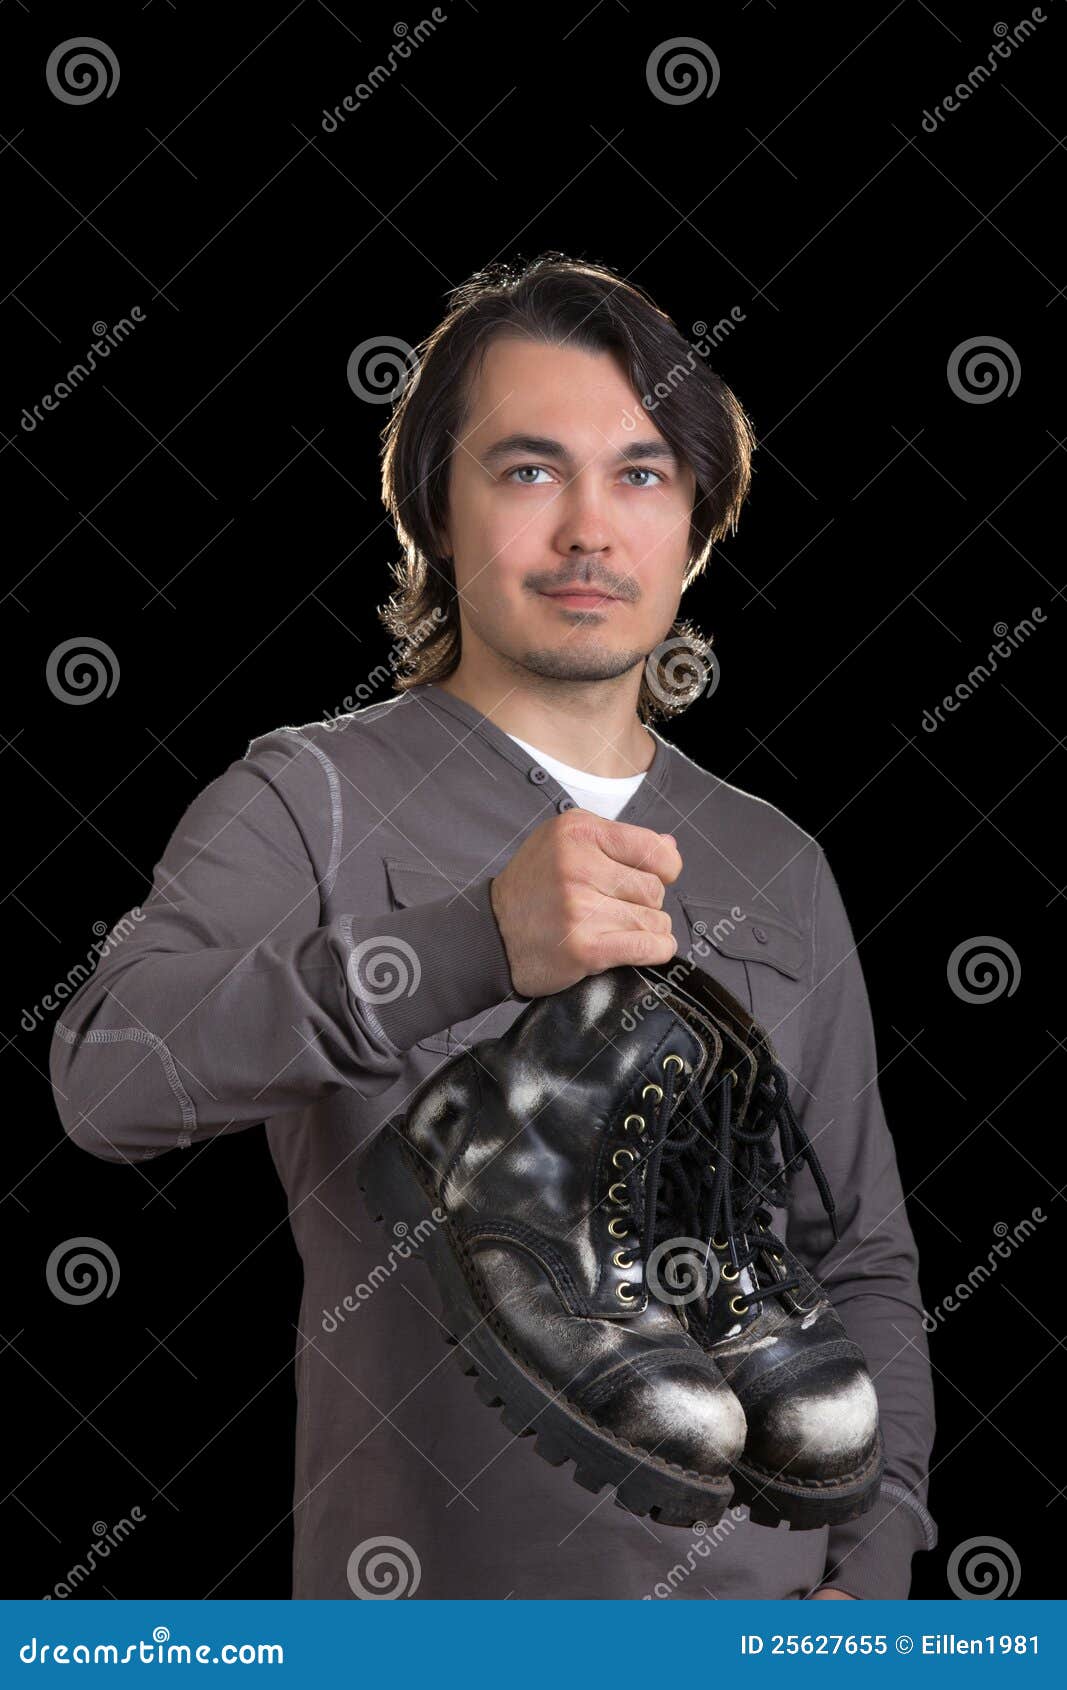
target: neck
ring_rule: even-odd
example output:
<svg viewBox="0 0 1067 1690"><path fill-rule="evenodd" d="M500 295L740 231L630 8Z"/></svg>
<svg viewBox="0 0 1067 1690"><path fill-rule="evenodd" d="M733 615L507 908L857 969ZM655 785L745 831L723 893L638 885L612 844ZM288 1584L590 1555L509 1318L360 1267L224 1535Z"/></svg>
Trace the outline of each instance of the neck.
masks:
<svg viewBox="0 0 1067 1690"><path fill-rule="evenodd" d="M437 684L445 691L467 702L497 726L571 766L599 776L617 778L646 772L655 757L656 742L637 716L636 704L642 672L641 667L606 681L574 681L543 677L525 670L490 672L462 660L451 676Z"/></svg>

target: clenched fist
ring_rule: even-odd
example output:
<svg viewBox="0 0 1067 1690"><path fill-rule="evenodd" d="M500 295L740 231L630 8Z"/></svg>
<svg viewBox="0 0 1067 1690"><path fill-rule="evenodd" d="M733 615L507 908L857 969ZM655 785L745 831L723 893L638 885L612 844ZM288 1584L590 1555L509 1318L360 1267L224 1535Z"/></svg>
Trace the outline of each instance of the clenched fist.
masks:
<svg viewBox="0 0 1067 1690"><path fill-rule="evenodd" d="M530 834L490 886L491 902L505 945L514 988L522 996L535 997L560 991L586 977L620 965L666 963L677 949L669 915L662 908L664 888L681 874L681 857L671 837L640 826L609 820L576 808L543 823Z"/></svg>

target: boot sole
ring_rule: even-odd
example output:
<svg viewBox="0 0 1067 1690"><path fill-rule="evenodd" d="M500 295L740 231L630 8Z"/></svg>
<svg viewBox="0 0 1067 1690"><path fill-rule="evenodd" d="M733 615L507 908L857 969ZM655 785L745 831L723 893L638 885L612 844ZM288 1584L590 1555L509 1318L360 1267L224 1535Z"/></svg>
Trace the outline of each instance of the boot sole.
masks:
<svg viewBox="0 0 1067 1690"><path fill-rule="evenodd" d="M877 1448L865 1468L838 1483L828 1482L814 1485L762 1473L757 1469L737 1463L733 1469L735 1502L747 1506L751 1520L758 1525L778 1527L784 1519L791 1529L807 1530L840 1524L861 1516L872 1508L877 1500L884 1468L884 1448L880 1433Z"/></svg>
<svg viewBox="0 0 1067 1690"><path fill-rule="evenodd" d="M617 1505L631 1513L648 1516L662 1524L683 1527L718 1524L734 1492L730 1477L698 1474L660 1460L652 1453L616 1438L557 1394L553 1386L516 1355L493 1324L493 1315L472 1288L459 1262L460 1245L449 1222L436 1223L431 1212L437 1203L410 1162L401 1136L386 1124L356 1162L356 1179L374 1222L402 1220L421 1241L417 1258L427 1266L439 1294L446 1341L455 1347L456 1358L465 1375L475 1378L475 1392L488 1407L501 1409L502 1422L518 1437L536 1436L535 1452L555 1468L574 1460L573 1481L594 1494L611 1484ZM422 1237L427 1222L432 1230Z"/></svg>

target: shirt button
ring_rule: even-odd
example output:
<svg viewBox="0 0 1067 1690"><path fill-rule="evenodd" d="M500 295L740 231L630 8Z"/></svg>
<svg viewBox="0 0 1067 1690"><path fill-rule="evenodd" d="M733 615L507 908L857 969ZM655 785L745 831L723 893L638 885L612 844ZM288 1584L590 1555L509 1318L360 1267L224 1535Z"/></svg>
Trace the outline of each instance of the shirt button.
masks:
<svg viewBox="0 0 1067 1690"><path fill-rule="evenodd" d="M557 811L561 813L577 807L575 801L569 797L562 797L556 804Z"/></svg>
<svg viewBox="0 0 1067 1690"><path fill-rule="evenodd" d="M530 781L536 784L544 784L549 778L547 772L539 766L535 766L528 771L528 777Z"/></svg>
<svg viewBox="0 0 1067 1690"><path fill-rule="evenodd" d="M764 944L767 942L767 933L761 926L754 926L751 931L753 936L759 943Z"/></svg>
<svg viewBox="0 0 1067 1690"><path fill-rule="evenodd" d="M693 925L693 931L699 936L705 935L707 931L707 923L703 920L696 920Z"/></svg>

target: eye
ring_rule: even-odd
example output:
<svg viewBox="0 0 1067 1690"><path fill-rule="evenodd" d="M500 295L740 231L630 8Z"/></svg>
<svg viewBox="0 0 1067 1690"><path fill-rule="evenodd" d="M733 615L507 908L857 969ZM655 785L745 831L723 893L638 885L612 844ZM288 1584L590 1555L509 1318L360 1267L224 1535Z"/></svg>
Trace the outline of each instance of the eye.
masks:
<svg viewBox="0 0 1067 1690"><path fill-rule="evenodd" d="M665 483L666 477L659 472L639 467L635 467L623 472L624 476L633 476L653 478L630 484L640 489L652 485ZM551 472L542 466L530 465L520 465L506 472L504 479L508 481L517 476L542 475L551 478ZM529 486L543 484L531 479L525 479L514 484Z"/></svg>
<svg viewBox="0 0 1067 1690"><path fill-rule="evenodd" d="M520 465L506 473L505 480L510 480L513 476L527 473L542 474L549 475L550 473L541 466L529 465ZM516 484L529 486L540 484L531 480L526 480Z"/></svg>

